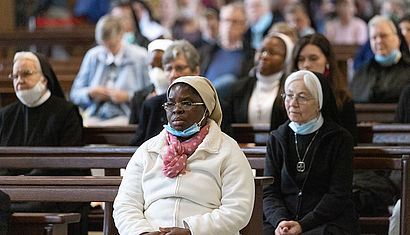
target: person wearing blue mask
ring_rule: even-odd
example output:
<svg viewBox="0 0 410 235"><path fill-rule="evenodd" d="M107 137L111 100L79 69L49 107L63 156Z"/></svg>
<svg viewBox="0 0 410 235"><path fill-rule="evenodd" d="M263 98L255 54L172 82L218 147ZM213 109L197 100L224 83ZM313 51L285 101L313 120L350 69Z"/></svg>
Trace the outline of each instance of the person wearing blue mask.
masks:
<svg viewBox="0 0 410 235"><path fill-rule="evenodd" d="M283 96L286 110L289 120L270 133L267 143L266 165L264 175L273 176L275 180L273 184L264 188L263 208L266 219L264 223L264 234L274 234L278 235L291 234L357 234L357 217L352 199L353 153L353 139L350 133L340 126L337 117L337 107L331 87L324 75L303 70L290 74L285 81Z"/></svg>
<svg viewBox="0 0 410 235"><path fill-rule="evenodd" d="M410 72L410 58L400 52L400 41L397 30L393 22L384 16L377 15L369 21L368 25L371 49L375 55L368 63L360 68L355 74L349 86L355 102L362 103L397 103L403 87L410 82L410 77L408 76Z"/></svg>
<svg viewBox="0 0 410 235"><path fill-rule="evenodd" d="M113 217L117 228L120 234L173 234L177 235L210 234L239 235L239 231L246 226L251 217L254 200L254 186L252 172L246 157L239 147L236 141L221 131L222 112L216 89L208 79L198 76L185 76L177 79L171 84L167 91L167 101L162 105L166 112L168 123L158 135L148 140L138 148L126 168L114 205Z"/></svg>

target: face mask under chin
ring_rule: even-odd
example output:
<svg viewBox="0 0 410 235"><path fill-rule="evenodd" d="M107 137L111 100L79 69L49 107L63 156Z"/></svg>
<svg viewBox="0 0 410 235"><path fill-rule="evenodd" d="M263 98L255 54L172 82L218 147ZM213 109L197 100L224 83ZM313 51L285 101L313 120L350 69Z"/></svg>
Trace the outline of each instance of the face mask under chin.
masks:
<svg viewBox="0 0 410 235"><path fill-rule="evenodd" d="M44 84L40 81L33 87L34 88L24 90L20 90L16 91L16 95L19 100L24 104L27 106L32 107L39 101L45 89L46 89Z"/></svg>
<svg viewBox="0 0 410 235"><path fill-rule="evenodd" d="M165 73L161 68L155 67L149 70L149 76L152 84L154 85L157 95L164 94L166 91L169 85L169 81Z"/></svg>
<svg viewBox="0 0 410 235"><path fill-rule="evenodd" d="M175 136L182 137L188 137L193 135L199 132L200 130L202 121L206 118L206 110L201 120L197 123L195 123L186 129L182 131L175 130L175 129L173 128L168 124L163 127L171 134Z"/></svg>

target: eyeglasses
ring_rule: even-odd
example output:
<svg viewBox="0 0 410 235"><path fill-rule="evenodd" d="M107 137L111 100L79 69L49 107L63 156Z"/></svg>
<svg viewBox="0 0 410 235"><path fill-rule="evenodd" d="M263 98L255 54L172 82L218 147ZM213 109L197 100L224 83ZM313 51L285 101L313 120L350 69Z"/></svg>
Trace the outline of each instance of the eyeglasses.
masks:
<svg viewBox="0 0 410 235"><path fill-rule="evenodd" d="M178 103L171 102L167 102L162 105L165 110L169 111L173 111L176 107L179 103L180 104L183 110L186 111L190 110L193 106L201 106L205 104L201 102L197 102L183 101L181 102L176 102Z"/></svg>
<svg viewBox="0 0 410 235"><path fill-rule="evenodd" d="M391 36L392 35L394 34L392 33L381 33L379 34L372 35L369 37L373 40L376 40L378 36L381 40L384 40Z"/></svg>
<svg viewBox="0 0 410 235"><path fill-rule="evenodd" d="M8 77L10 79L17 80L20 76L20 79L26 79L32 75L38 72L36 71L23 71L17 74L9 74Z"/></svg>
<svg viewBox="0 0 410 235"><path fill-rule="evenodd" d="M277 51L265 48L261 48L257 50L257 52L263 54L261 55L267 56L265 55L273 56L275 55L284 56L284 54Z"/></svg>
<svg viewBox="0 0 410 235"><path fill-rule="evenodd" d="M298 95L282 93L281 95L284 100L286 103L290 103L294 98L299 106L301 103L302 105L305 104L309 101L315 98L311 97L307 97L303 95Z"/></svg>
<svg viewBox="0 0 410 235"><path fill-rule="evenodd" d="M175 65L177 66L172 67L174 66L165 66L165 67L164 71L170 73L174 68L175 72L177 72L179 74L183 72L183 71L189 67L189 65Z"/></svg>
<svg viewBox="0 0 410 235"><path fill-rule="evenodd" d="M223 23L231 23L235 25L243 25L245 22L245 20L237 19L222 18L219 20Z"/></svg>

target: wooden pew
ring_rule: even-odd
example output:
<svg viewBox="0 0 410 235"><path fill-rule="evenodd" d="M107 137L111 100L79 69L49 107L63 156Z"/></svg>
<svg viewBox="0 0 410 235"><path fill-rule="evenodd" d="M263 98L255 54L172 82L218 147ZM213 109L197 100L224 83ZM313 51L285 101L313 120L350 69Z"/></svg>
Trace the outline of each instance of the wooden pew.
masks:
<svg viewBox="0 0 410 235"><path fill-rule="evenodd" d="M13 58L14 53L18 50L27 50L33 45L37 47L37 50L47 55L50 55L51 46L58 45L62 45L69 52L70 56L83 56L95 43L94 26L89 27L80 27L66 28L58 30L39 30L32 32L25 30L18 30L10 32L0 32L0 57L5 58Z"/></svg>
<svg viewBox="0 0 410 235"><path fill-rule="evenodd" d="M358 134L359 132L358 143L360 144L383 145L410 145L410 124L406 124L394 123L388 124L366 123L358 124Z"/></svg>
<svg viewBox="0 0 410 235"><path fill-rule="evenodd" d="M125 168L132 155L136 151L136 147L0 147L0 165L5 168L74 168L79 169L98 168L105 169L106 175L119 175L119 168ZM262 234L262 217L263 213L262 200L262 189L264 184L271 184L273 179L270 177L257 177L255 180L255 198L254 211L250 223L242 230L243 234ZM99 199L93 199L89 198L85 201L102 201L107 202L105 207L109 212L110 217L112 213L112 202L110 197L103 200ZM111 230L106 234L113 234L111 229L113 225L112 218L109 222L106 214L104 217L104 231ZM262 149L258 149L248 152L255 157L260 156L263 151ZM68 177L67 182L74 184L76 177ZM3 190L2 179L0 176L0 189ZM62 198L57 195L55 201ZM69 201L72 200L68 198L63 201ZM82 178L80 182L86 182ZM82 187L80 184L76 186ZM91 181L90 185L93 185Z"/></svg>
<svg viewBox="0 0 410 235"><path fill-rule="evenodd" d="M410 145L410 124L398 124L362 123L358 123L358 145ZM134 136L137 125L127 125L129 126L107 127L84 127L84 140L87 145L100 144L109 145L126 146ZM238 124L234 123L232 126L232 136L239 144L248 143L253 143L257 146L265 146L269 133L269 125L264 125Z"/></svg>
<svg viewBox="0 0 410 235"><path fill-rule="evenodd" d="M86 145L95 144L106 144L124 146L128 145L134 136L138 125L126 125L128 126L123 126L101 127L84 127L83 131L84 141Z"/></svg>
<svg viewBox="0 0 410 235"><path fill-rule="evenodd" d="M23 234L28 235L67 235L68 224L72 223L76 223L80 221L81 215L78 213L13 213L11 219L11 223L10 228L9 235L19 235ZM30 231L30 234L27 234L27 231Z"/></svg>
<svg viewBox="0 0 410 235"><path fill-rule="evenodd" d="M379 103L381 104L373 103L357 103L359 104L355 104L355 107L357 119L357 123L366 122L367 122L389 123L393 122L397 104Z"/></svg>
<svg viewBox="0 0 410 235"><path fill-rule="evenodd" d="M21 168L32 168L36 167L45 168L64 168L70 166L76 168L104 168L121 168L125 167L131 156L135 151L137 147L67 147L63 148L59 147L35 147L31 148L23 147L0 147L0 164L6 168L18 167ZM410 154L410 147L382 146L355 147L355 167L359 169L397 169L402 170L403 174L402 189L402 195L409 195L409 183L408 179L409 175L408 163L407 159ZM265 159L266 147L258 147L254 148L242 148L252 167L257 170L257 175L263 175L263 170L265 163ZM375 217L362 217L359 222L362 226L366 225L366 228L376 228L376 225L381 225L385 228L388 223L388 217L377 218ZM410 220L409 216L410 204L409 200L404 199L402 202L402 208L406 208L403 213L402 217L406 220L401 224L406 224ZM112 171L105 174L118 174L118 171ZM405 231L410 231L407 226Z"/></svg>
<svg viewBox="0 0 410 235"><path fill-rule="evenodd" d="M337 64L340 71L347 81L348 77L349 61L354 59L356 53L360 46L358 45L339 45L336 44L332 45L335 55Z"/></svg>
<svg viewBox="0 0 410 235"><path fill-rule="evenodd" d="M9 195L12 201L41 201L64 202L83 202L98 201L105 202L106 209L104 215L104 235L111 235L116 234L116 229L113 223L112 216L112 204L114 200L121 182L121 176L104 176L100 177L82 176L24 176L0 176L0 189Z"/></svg>

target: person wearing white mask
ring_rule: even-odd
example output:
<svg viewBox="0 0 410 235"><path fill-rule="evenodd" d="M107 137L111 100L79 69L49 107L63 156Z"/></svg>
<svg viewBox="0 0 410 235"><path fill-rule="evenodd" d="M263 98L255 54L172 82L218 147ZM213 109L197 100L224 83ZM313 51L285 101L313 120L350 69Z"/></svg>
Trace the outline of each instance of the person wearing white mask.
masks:
<svg viewBox="0 0 410 235"><path fill-rule="evenodd" d="M163 69L162 58L165 50L172 44L172 40L164 39L157 39L148 44L148 48L149 64L148 72L151 84L143 89L135 92L130 102L131 112L129 119L129 124L138 124L138 118L141 106L144 101L145 100L155 96L160 95L165 93L169 85L169 80L166 74Z"/></svg>
<svg viewBox="0 0 410 235"><path fill-rule="evenodd" d="M406 84L410 83L410 60L407 56L403 56L400 50L400 41L397 30L393 22L384 16L376 15L369 21L368 26L371 49L375 55L367 64L362 66L355 74L349 86L355 102L362 103L397 103L399 99L402 90Z"/></svg>
<svg viewBox="0 0 410 235"><path fill-rule="evenodd" d="M278 235L293 234L358 234L357 217L351 196L352 190L353 162L353 138L346 130L339 125L337 117L337 108L332 89L323 74L303 70L290 74L285 81L283 97L286 110L289 120L270 133L267 145L266 163L264 172L265 176L273 176L275 180L273 184L264 188L263 208L266 219L264 225L264 234L274 234Z"/></svg>
<svg viewBox="0 0 410 235"><path fill-rule="evenodd" d="M82 120L77 107L65 100L64 94L53 71L44 56L30 52L19 52L15 54L14 60L13 71L8 77L13 80L15 93L19 101L11 104L5 107L0 110L0 146L73 146L82 144Z"/></svg>
<svg viewBox="0 0 410 235"><path fill-rule="evenodd" d="M83 145L83 141L82 130L83 130L82 119L79 113L78 107L66 100L55 74L45 56L31 52L17 52L14 57L13 71L8 77L13 80L14 88L18 101L5 107L0 110L0 146L79 146ZM70 225L69 234L76 234L82 235L87 234L87 219L88 203L80 203L14 202L11 205L12 212L52 212L57 213L70 212L81 212L81 225L75 224ZM12 169L0 168L0 175L38 175L45 176L68 175L91 175L89 170L34 169Z"/></svg>

